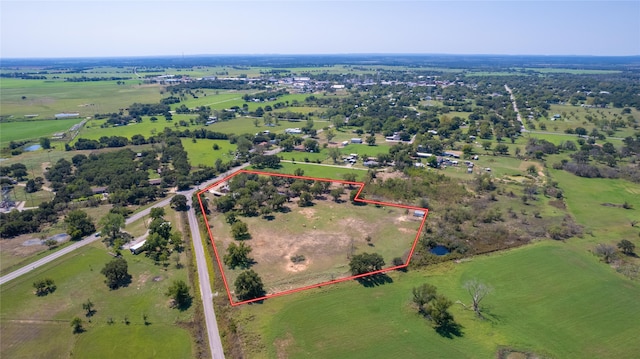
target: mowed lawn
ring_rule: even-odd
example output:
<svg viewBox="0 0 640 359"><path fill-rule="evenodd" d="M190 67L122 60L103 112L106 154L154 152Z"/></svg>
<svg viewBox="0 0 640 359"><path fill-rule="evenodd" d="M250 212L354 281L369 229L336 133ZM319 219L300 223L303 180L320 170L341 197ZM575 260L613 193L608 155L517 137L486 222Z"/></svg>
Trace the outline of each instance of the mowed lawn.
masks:
<svg viewBox="0 0 640 359"><path fill-rule="evenodd" d="M354 281L269 300L259 305L241 306L241 322L252 330L263 332L260 343L254 343L255 351L249 357L264 358L288 357L294 358L492 358L502 346L556 358L634 358L640 349L638 338L638 324L640 320L640 285L623 278L588 253L571 249L562 243L547 241L495 255L480 257L460 264L446 263L423 270L390 274L394 282L367 289ZM470 300L462 286L464 282L475 277L495 288L483 303L488 320L480 320L459 305L454 305L450 310L461 327L461 335L440 336L411 304L412 288L427 282L436 285L439 291L454 301L459 300L469 304Z"/></svg>
<svg viewBox="0 0 640 359"><path fill-rule="evenodd" d="M186 269L175 269L172 264L167 272L147 258L123 252L133 281L126 287L110 291L104 283L104 277L100 272L105 263L113 259L100 242L83 248L0 287L2 302L0 309L0 328L2 332L2 342L0 346L0 358L55 358L72 356L83 358L111 358L115 356L123 358L182 358L191 357L191 340L188 332L176 325L176 321L188 321L193 314L193 308L183 312L170 308L165 293L174 279L187 280ZM32 282L42 278L52 278L57 286L56 292L39 298L33 294ZM85 332L73 335L69 322L77 315L84 321ZM88 298L94 303L95 314L90 318L86 317L82 305ZM143 314L148 316L149 325L144 325ZM126 317L130 324L124 323ZM108 324L110 318L114 324Z"/></svg>
<svg viewBox="0 0 640 359"><path fill-rule="evenodd" d="M74 125L82 121L81 119L56 120L28 121L4 122L0 122L0 147L5 148L10 141L33 140L37 140L41 137L45 137L50 138L55 132L64 132L68 130Z"/></svg>

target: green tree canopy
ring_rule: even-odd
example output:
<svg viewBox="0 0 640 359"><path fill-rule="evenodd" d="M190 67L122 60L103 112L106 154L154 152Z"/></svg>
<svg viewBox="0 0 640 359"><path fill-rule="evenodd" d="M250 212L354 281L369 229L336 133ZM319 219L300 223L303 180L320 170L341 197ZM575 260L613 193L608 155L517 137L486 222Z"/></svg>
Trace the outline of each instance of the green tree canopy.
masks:
<svg viewBox="0 0 640 359"><path fill-rule="evenodd" d="M366 253L354 255L351 260L349 264L351 273L354 275L358 275L367 273L375 271L382 269L385 264L383 257L377 253Z"/></svg>
<svg viewBox="0 0 640 359"><path fill-rule="evenodd" d="M192 298L189 292L189 288L186 283L182 280L174 280L171 286L167 289L166 295L170 297L173 301L175 307L183 310L187 308L191 305Z"/></svg>
<svg viewBox="0 0 640 359"><path fill-rule="evenodd" d="M109 288L114 289L121 287L127 286L131 280L131 276L128 272L128 265L125 259L121 258L116 258L111 261L105 264L101 272L106 278L105 282Z"/></svg>
<svg viewBox="0 0 640 359"><path fill-rule="evenodd" d="M262 280L256 272L252 270L248 270L241 273L237 278L234 283L236 296L241 300L248 300L261 297L265 295L265 293Z"/></svg>
<svg viewBox="0 0 640 359"><path fill-rule="evenodd" d="M95 232L96 228L91 218L84 211L80 210L74 210L69 212L65 218L64 221L67 226L67 229L66 233L70 235L72 240L76 241Z"/></svg>

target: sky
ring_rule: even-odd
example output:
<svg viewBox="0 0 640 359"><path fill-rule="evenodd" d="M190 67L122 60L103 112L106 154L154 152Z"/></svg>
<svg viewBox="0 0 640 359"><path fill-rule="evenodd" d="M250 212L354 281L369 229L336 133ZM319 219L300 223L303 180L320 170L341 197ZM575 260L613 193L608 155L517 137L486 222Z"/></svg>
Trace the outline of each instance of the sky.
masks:
<svg viewBox="0 0 640 359"><path fill-rule="evenodd" d="M359 53L552 55L588 55L611 56L640 55L640 0L620 1L458 1L327 1L296 0L282 1L264 0L260 1L126 0L82 0L68 1L0 0L0 58L89 57L244 54L355 54Z"/></svg>

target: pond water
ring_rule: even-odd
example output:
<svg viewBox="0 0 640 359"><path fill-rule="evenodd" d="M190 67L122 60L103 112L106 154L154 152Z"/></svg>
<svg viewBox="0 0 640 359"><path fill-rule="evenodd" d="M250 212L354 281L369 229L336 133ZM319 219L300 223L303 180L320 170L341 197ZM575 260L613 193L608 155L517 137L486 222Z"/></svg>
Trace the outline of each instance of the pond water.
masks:
<svg viewBox="0 0 640 359"><path fill-rule="evenodd" d="M24 148L24 151L28 152L35 151L41 149L41 145L39 144L35 144Z"/></svg>
<svg viewBox="0 0 640 359"><path fill-rule="evenodd" d="M430 253L440 256L445 255L450 253L450 251L444 246L439 245L437 246L436 246L430 250Z"/></svg>

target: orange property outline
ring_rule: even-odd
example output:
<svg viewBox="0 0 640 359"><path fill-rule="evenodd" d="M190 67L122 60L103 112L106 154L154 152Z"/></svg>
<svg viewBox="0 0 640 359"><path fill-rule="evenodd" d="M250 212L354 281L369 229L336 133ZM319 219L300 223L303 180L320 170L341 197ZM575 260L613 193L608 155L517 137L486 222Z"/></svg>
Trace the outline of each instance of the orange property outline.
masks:
<svg viewBox="0 0 640 359"><path fill-rule="evenodd" d="M277 173L265 172L249 170L240 170L205 188L197 193L199 203L216 258L231 305L236 306L248 303L260 301L270 298L298 292L309 289L337 283L372 275L408 267L409 264L419 238L425 224L429 209L392 203L362 199L360 195L366 183L361 182L355 182L322 178L290 175ZM243 173L272 176L328 182L333 182L350 185L356 185L360 187L354 199L354 201L379 205L424 211L424 215L411 248L409 255L405 264L391 267L358 275L341 278L275 293L256 298L238 302L234 302L225 274L220 256L215 245L214 239L200 195L209 189L218 185L241 173Z"/></svg>

